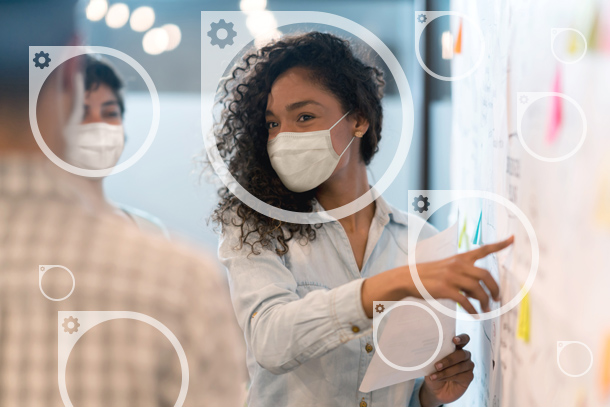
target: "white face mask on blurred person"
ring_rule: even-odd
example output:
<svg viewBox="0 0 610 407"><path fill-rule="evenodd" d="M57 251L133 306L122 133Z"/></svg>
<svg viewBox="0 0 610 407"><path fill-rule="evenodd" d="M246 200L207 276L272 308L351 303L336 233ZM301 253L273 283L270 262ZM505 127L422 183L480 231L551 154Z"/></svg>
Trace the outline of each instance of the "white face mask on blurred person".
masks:
<svg viewBox="0 0 610 407"><path fill-rule="evenodd" d="M122 125L113 125L103 122L97 122L93 123L70 126L66 139L65 154L66 159L70 164L83 169L97 170L110 168L116 165L124 149L124 131Z"/></svg>
<svg viewBox="0 0 610 407"><path fill-rule="evenodd" d="M124 148L124 131L122 125L113 125L102 122L80 124L84 115L84 102L85 98L84 77L83 72L77 72L74 76L74 106L64 129L64 158L68 163L81 169L98 170L110 168L116 165Z"/></svg>

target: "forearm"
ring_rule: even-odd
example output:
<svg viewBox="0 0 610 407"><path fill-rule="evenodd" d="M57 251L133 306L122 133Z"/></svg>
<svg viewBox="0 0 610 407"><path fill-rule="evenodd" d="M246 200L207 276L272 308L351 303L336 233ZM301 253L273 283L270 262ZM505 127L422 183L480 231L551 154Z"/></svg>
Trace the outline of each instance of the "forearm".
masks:
<svg viewBox="0 0 610 407"><path fill-rule="evenodd" d="M295 295L281 295L279 290L268 289L265 295L270 299L253 308L249 308L243 326L246 336L246 340L255 358L260 365L274 374L281 374L289 372L307 361L324 355L342 344L372 332L372 324L363 311L360 296L363 280L359 279L330 290L314 290L298 300ZM240 314L245 313L241 308L241 303L236 302Z"/></svg>
<svg viewBox="0 0 610 407"><path fill-rule="evenodd" d="M410 295L408 287L408 282L410 279L410 273L407 267L400 267L389 270L366 279L362 285L362 291L361 295L363 308L366 314L369 318L373 318L373 301L398 301Z"/></svg>

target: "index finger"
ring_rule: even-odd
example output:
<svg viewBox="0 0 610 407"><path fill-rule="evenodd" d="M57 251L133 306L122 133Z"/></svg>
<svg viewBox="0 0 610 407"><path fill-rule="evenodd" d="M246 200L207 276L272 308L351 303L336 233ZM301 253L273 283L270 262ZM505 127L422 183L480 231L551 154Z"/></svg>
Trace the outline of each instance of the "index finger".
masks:
<svg viewBox="0 0 610 407"><path fill-rule="evenodd" d="M474 260L480 259L485 257L490 254L501 250L511 245L514 241L514 236L512 236L507 239L500 242L495 243L491 244L487 244L464 254L468 257Z"/></svg>

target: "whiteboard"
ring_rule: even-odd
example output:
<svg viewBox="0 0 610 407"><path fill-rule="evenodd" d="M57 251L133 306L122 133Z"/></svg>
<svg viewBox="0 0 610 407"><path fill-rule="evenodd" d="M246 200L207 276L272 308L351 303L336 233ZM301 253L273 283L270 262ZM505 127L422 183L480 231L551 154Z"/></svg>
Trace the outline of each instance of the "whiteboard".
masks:
<svg viewBox="0 0 610 407"><path fill-rule="evenodd" d="M453 189L473 189L493 192L509 199L525 213L537 234L540 261L535 280L524 302L498 318L481 322L458 321L458 332L470 333L473 342L469 345L475 364L475 378L464 397L451 405L517 407L610 406L610 2L581 0L453 0L450 8L469 17L481 28L485 49L482 63L473 74L452 84L451 184ZM534 251L522 224L505 208L483 200L460 203L459 209L470 246L480 215L482 243L491 243L515 233L515 245L510 249L487 259L484 264L500 282L503 305L515 297L526 281ZM482 40L470 23L462 19L462 49L451 60L453 72L466 72L476 61ZM559 92L572 99L584 112L584 123L576 105L567 99L544 96L536 99L543 92ZM579 30L588 42L588 50L584 53L584 41L576 31L556 31L554 38L552 28L570 28ZM548 161L570 154L579 144L585 128L585 140L573 155L561 161ZM451 32L457 33L461 18L451 17Z"/></svg>

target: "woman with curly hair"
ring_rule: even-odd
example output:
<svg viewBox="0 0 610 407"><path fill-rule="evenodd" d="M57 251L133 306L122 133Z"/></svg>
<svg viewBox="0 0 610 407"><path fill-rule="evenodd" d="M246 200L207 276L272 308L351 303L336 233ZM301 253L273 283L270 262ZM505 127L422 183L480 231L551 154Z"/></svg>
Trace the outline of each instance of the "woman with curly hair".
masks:
<svg viewBox="0 0 610 407"><path fill-rule="evenodd" d="M406 255L407 223L424 221L392 207L381 197L352 215L319 225L285 223L266 216L247 206L224 187L212 218L222 227L219 258L227 268L233 306L247 343L247 360L251 383L248 406L436 406L459 399L473 379L473 362L464 347L470 339L465 334L454 337L456 351L436 363L436 374L362 394L358 389L374 351L372 332L373 301L397 301L409 296L422 298L412 280ZM347 41L330 34L315 32L287 37L244 56L221 85L220 101L223 111L214 129L219 151L239 185L265 203L294 212L324 211L341 207L372 191L367 178L367 166L377 151L381 137L383 77L381 71L357 58ZM489 296L480 283L484 283L496 301L500 290L488 271L473 266L475 260L512 244L512 238L440 261L418 264L419 277L431 296L455 300L471 313L477 312L466 296L479 300L484 311L488 310ZM427 238L436 232L432 226L425 224L420 237Z"/></svg>

